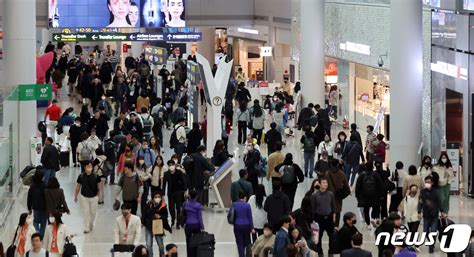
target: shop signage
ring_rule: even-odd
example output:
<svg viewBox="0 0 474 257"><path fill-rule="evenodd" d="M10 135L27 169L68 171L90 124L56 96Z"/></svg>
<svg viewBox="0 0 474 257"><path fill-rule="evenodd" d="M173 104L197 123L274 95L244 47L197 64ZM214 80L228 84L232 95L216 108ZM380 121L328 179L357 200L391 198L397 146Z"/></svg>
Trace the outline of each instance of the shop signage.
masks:
<svg viewBox="0 0 474 257"><path fill-rule="evenodd" d="M460 159L460 155L459 144L451 143L450 143L446 152L452 165L452 168L454 172L454 176L453 181L450 182L451 187L450 190L453 191L459 191L459 173Z"/></svg>
<svg viewBox="0 0 474 257"><path fill-rule="evenodd" d="M263 57L271 57L272 55L272 47L260 47L260 55Z"/></svg>
<svg viewBox="0 0 474 257"><path fill-rule="evenodd" d="M237 31L241 33L243 33L257 35L259 34L259 31L258 30L243 28L237 28Z"/></svg>
<svg viewBox="0 0 474 257"><path fill-rule="evenodd" d="M198 42L202 41L202 34L201 32L197 32L189 33L177 32L179 33L165 33L164 35L164 39L165 37L166 41L177 42Z"/></svg>
<svg viewBox="0 0 474 257"><path fill-rule="evenodd" d="M466 80L468 80L468 69L464 68L459 65L455 65L447 63L440 61L435 62L437 63L431 63L431 71L443 74L452 77L459 79Z"/></svg>
<svg viewBox="0 0 474 257"><path fill-rule="evenodd" d="M18 100L21 101L25 101L46 100L51 100L52 96L52 90L51 85L45 84L28 84L24 85L19 85L18 90Z"/></svg>
<svg viewBox="0 0 474 257"><path fill-rule="evenodd" d="M371 47L368 45L362 44L346 41L345 43L341 43L340 45L340 49L346 51L362 54L371 56Z"/></svg>

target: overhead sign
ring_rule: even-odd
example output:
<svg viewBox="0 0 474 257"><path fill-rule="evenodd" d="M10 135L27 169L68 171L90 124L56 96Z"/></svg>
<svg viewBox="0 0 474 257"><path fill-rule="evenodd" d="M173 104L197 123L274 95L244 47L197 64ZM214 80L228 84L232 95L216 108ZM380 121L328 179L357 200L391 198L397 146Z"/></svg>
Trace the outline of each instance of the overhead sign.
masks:
<svg viewBox="0 0 474 257"><path fill-rule="evenodd" d="M177 33L166 33L165 32L164 37L166 41L177 42L197 42L202 41L202 34L201 32L185 33L179 32Z"/></svg>
<svg viewBox="0 0 474 257"><path fill-rule="evenodd" d="M258 35L259 33L259 31L254 29L242 28L237 28L237 31L241 33L245 33L249 34Z"/></svg>
<svg viewBox="0 0 474 257"><path fill-rule="evenodd" d="M272 55L272 47L260 47L260 55L263 57L271 57Z"/></svg>
<svg viewBox="0 0 474 257"><path fill-rule="evenodd" d="M52 37L53 41L68 42L93 42L116 41L161 41L184 42L197 42L202 40L202 33L168 33L164 35L155 33L66 33L68 34L60 33L54 33Z"/></svg>
<svg viewBox="0 0 474 257"><path fill-rule="evenodd" d="M340 45L340 49L343 50L356 53L367 55L371 56L371 47L368 45L362 44L346 41L345 43L341 43Z"/></svg>
<svg viewBox="0 0 474 257"><path fill-rule="evenodd" d="M468 70L460 65L455 65L448 63L440 61L435 62L437 63L431 63L431 71L439 73L455 78L463 80L468 80Z"/></svg>

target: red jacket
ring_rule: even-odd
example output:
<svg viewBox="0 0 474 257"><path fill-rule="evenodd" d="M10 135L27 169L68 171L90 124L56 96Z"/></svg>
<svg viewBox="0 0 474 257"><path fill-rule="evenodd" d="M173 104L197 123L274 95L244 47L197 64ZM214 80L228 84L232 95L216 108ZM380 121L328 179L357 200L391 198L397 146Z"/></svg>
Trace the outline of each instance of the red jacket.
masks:
<svg viewBox="0 0 474 257"><path fill-rule="evenodd" d="M62 112L60 107L56 105L51 105L51 106L47 108L46 112L46 116L49 116L49 119L53 121L58 121L60 119Z"/></svg>
<svg viewBox="0 0 474 257"><path fill-rule="evenodd" d="M381 158L383 162L385 162L386 152L386 143L383 141L381 141L377 146L375 151L375 155L378 157L383 157Z"/></svg>

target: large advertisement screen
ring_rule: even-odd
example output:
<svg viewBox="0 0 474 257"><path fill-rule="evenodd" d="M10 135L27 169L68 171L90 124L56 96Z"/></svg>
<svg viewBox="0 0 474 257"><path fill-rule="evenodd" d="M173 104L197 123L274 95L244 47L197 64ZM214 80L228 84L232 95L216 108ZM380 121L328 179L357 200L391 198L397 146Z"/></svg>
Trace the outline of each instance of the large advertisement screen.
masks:
<svg viewBox="0 0 474 257"><path fill-rule="evenodd" d="M446 12L440 12L432 11L432 43L436 45L451 48L453 48L466 51L469 50L469 38L468 33L466 33L469 29L469 16L467 15L458 14Z"/></svg>
<svg viewBox="0 0 474 257"><path fill-rule="evenodd" d="M88 27L97 28L102 27L117 28L123 28L144 27L148 28L167 27L185 27L185 0L49 0L49 27L66 28Z"/></svg>

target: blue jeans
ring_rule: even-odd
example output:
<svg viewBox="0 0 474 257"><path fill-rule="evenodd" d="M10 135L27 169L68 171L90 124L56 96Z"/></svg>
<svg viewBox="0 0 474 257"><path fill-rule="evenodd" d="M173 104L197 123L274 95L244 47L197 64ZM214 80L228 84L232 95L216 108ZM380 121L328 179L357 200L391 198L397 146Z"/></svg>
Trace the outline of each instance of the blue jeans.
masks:
<svg viewBox="0 0 474 257"><path fill-rule="evenodd" d="M353 186L356 174L358 173L359 165L357 164L352 164L346 163L344 166L344 171L346 178L349 182L351 187Z"/></svg>
<svg viewBox="0 0 474 257"><path fill-rule="evenodd" d="M251 245L250 237L251 229L250 225L234 225L234 233L237 245L239 257L245 257L245 249L246 247Z"/></svg>
<svg viewBox="0 0 474 257"><path fill-rule="evenodd" d="M438 230L438 219L437 217L435 218L423 218L423 231L427 233L433 232L437 232ZM430 246L429 247L430 250L434 250L434 245Z"/></svg>
<svg viewBox="0 0 474 257"><path fill-rule="evenodd" d="M33 210L33 224L37 232L38 231L41 235L43 238L45 230L47 223L47 218L46 211L44 210Z"/></svg>
<svg viewBox="0 0 474 257"><path fill-rule="evenodd" d="M315 152L306 152L305 150L304 155L304 173L306 177L309 173L309 176L313 177L313 173L315 158Z"/></svg>
<svg viewBox="0 0 474 257"><path fill-rule="evenodd" d="M55 175L56 171L52 169L43 169L43 180L44 184L48 185L49 180L51 177L55 177Z"/></svg>
<svg viewBox="0 0 474 257"><path fill-rule="evenodd" d="M153 239L155 239L159 249L159 257L165 256L164 255L165 252L163 240L164 236L154 235L153 234L149 229L145 229L145 232L146 244L149 254L148 256L153 257Z"/></svg>

